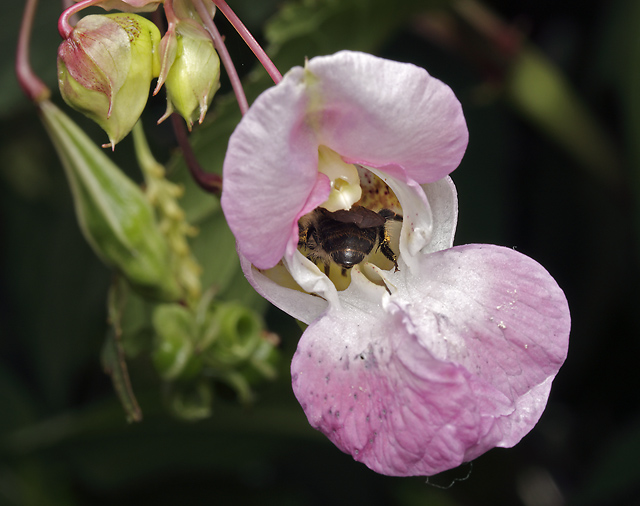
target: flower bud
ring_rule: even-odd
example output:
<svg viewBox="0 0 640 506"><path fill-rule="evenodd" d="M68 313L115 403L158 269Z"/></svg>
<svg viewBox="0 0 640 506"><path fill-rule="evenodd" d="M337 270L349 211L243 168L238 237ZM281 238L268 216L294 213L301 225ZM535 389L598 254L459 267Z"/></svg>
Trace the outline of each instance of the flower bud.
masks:
<svg viewBox="0 0 640 506"><path fill-rule="evenodd" d="M194 378L200 371L202 367L201 359L196 355L193 342L194 324L192 313L187 309L176 304L164 304L156 307L153 316L153 325L156 336L155 348L152 356L154 365L159 374L165 379L169 380Z"/></svg>
<svg viewBox="0 0 640 506"><path fill-rule="evenodd" d="M160 300L175 301L182 297L182 291L173 274L169 247L156 222L152 207L141 189L123 173L87 135L65 114L49 101L40 103L42 118L65 169L73 195L77 218L86 239L103 262L121 272L133 287L144 296Z"/></svg>
<svg viewBox="0 0 640 506"><path fill-rule="evenodd" d="M220 61L209 35L201 26L188 20L178 22L175 31L168 31L162 42L163 62L157 89L165 82L167 94L167 110L160 121L164 120L175 110L184 118L190 128L195 120L202 122L215 93L219 87L220 67Z"/></svg>
<svg viewBox="0 0 640 506"><path fill-rule="evenodd" d="M106 131L112 147L128 134L139 118L146 104L151 80L158 75L160 66L156 49L160 40L160 33L153 23L137 14L119 14L92 15L82 18L69 37L61 45L58 52L58 80L61 93L67 104L94 120Z"/></svg>

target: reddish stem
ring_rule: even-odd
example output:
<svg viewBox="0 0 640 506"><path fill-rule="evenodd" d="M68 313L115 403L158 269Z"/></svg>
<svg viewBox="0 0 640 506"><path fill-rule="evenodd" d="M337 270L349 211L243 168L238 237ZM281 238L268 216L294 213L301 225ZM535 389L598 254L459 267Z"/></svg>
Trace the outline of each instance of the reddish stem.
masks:
<svg viewBox="0 0 640 506"><path fill-rule="evenodd" d="M217 174L207 172L203 170L197 160L189 142L186 127L181 117L174 113L171 117L172 124L177 140L190 173L195 182L205 191L213 194L220 195L222 190L222 178Z"/></svg>
<svg viewBox="0 0 640 506"><path fill-rule="evenodd" d="M27 97L36 104L48 99L50 95L50 91L44 83L33 71L29 62L30 44L30 40L37 4L37 0L27 0L24 13L21 24L17 47L15 69L20 86Z"/></svg>
<svg viewBox="0 0 640 506"><path fill-rule="evenodd" d="M229 21L253 52L272 79L276 84L281 81L282 76L275 65L238 17L231 9L228 5L225 0L213 0L214 3Z"/></svg>
<svg viewBox="0 0 640 506"><path fill-rule="evenodd" d="M73 30L73 27L70 23L69 18L75 14L88 7L97 4L102 0L83 0L79 2L72 5L64 11L59 18L58 23L58 29L60 34L62 38L66 40L70 35Z"/></svg>
<svg viewBox="0 0 640 506"><path fill-rule="evenodd" d="M209 15L209 13L201 0L194 0L194 5L203 22L204 25L210 34L214 45L218 52L221 60L225 68L240 109L243 115L246 113L249 107L241 82L229 53L228 53L223 39Z"/></svg>

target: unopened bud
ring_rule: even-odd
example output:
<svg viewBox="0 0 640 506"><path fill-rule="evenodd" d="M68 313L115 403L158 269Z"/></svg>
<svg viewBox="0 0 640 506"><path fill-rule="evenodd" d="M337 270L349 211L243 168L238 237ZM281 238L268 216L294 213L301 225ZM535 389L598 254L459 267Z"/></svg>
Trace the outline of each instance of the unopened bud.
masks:
<svg viewBox="0 0 640 506"><path fill-rule="evenodd" d="M60 91L67 104L97 122L106 131L112 147L129 133L139 118L147 102L151 80L158 75L160 66L156 49L160 40L160 33L153 23L137 14L112 14L87 16L81 19L69 37L61 45L58 52L58 76Z"/></svg>
<svg viewBox="0 0 640 506"><path fill-rule="evenodd" d="M163 41L163 69L161 73L157 90L163 81L163 71L167 95L167 110L161 121L165 119L175 110L184 118L190 129L195 120L202 122L215 93L219 87L220 69L220 60L209 35L201 26L189 21L182 21L177 24L176 32L167 32Z"/></svg>
<svg viewBox="0 0 640 506"><path fill-rule="evenodd" d="M65 114L49 101L40 103L42 118L65 169L73 193L76 215L84 236L98 256L108 265L121 272L135 289L145 296L161 300L174 301L182 298L182 291L173 274L169 248L166 238L162 235L156 222L152 207L142 190L120 170L90 138Z"/></svg>
<svg viewBox="0 0 640 506"><path fill-rule="evenodd" d="M164 304L156 307L153 316L153 325L156 337L152 359L157 371L164 379L171 380L192 378L198 374L202 367L202 362L200 358L195 352L193 341L194 325L192 313L185 308L176 304Z"/></svg>

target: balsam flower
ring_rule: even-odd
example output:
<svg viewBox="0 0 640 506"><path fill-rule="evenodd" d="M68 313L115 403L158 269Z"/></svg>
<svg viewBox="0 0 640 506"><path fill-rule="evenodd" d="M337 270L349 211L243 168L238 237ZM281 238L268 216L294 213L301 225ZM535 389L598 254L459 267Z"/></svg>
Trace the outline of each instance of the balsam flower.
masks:
<svg viewBox="0 0 640 506"><path fill-rule="evenodd" d="M309 325L301 338L291 366L294 392L311 423L341 449L379 473L398 476L432 475L471 460L494 447L512 447L536 424L546 405L552 381L566 357L570 320L566 297L548 272L533 260L511 249L490 245L452 246L457 219L457 195L448 174L457 167L467 146L467 129L459 102L448 87L418 67L347 51L319 58L291 70L278 85L259 96L230 139L224 166L223 209L236 239L245 274L256 289L278 307ZM298 250L299 220L319 206L329 210L348 209L355 203L372 208L388 207L404 216L396 247L398 270L377 260L352 267L346 289L337 290L335 283L342 275L326 275Z"/></svg>

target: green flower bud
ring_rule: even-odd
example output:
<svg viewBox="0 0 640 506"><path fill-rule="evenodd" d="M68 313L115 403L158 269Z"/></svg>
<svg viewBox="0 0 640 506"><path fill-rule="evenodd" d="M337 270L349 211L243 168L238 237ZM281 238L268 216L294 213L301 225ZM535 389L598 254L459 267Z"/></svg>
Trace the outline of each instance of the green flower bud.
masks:
<svg viewBox="0 0 640 506"><path fill-rule="evenodd" d="M83 234L95 252L105 263L121 272L135 289L145 296L162 300L173 301L182 298L182 292L173 274L168 243L158 228L152 208L145 195L105 154L70 118L50 102L44 101L40 105L43 120L65 169L72 190L77 217Z"/></svg>
<svg viewBox="0 0 640 506"><path fill-rule="evenodd" d="M155 25L148 20L135 14L114 14L86 16L80 20L69 38L62 43L58 52L58 78L61 94L67 104L97 122L107 133L112 147L129 133L139 118L146 104L151 80L159 74L160 64L157 49L161 36Z"/></svg>
<svg viewBox="0 0 640 506"><path fill-rule="evenodd" d="M162 67L156 92L162 84L166 83L167 99L167 110L160 121L164 120L175 110L184 118L190 129L195 120L202 122L215 93L219 87L220 69L220 60L209 35L202 27L189 20L178 22L175 31L168 31L161 43Z"/></svg>
<svg viewBox="0 0 640 506"><path fill-rule="evenodd" d="M209 310L206 318L200 330L198 346L202 349L205 361L217 367L233 367L249 359L260 343L263 324L259 316L248 308L237 303L231 302L227 303L215 303Z"/></svg>
<svg viewBox="0 0 640 506"><path fill-rule="evenodd" d="M202 367L201 359L195 353L192 337L194 329L192 313L184 307L173 304L166 304L156 307L153 316L153 325L156 335L156 342L152 357L155 368L163 378L169 380L193 378L199 373Z"/></svg>

